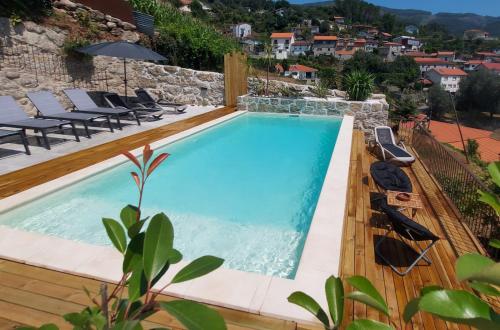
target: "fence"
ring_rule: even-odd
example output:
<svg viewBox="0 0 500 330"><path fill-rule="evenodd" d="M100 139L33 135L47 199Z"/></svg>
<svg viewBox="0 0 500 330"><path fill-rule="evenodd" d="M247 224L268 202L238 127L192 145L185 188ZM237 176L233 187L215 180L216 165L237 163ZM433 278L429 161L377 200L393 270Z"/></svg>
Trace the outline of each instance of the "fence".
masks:
<svg viewBox="0 0 500 330"><path fill-rule="evenodd" d="M31 45L16 43L7 37L0 39L0 70L6 67L14 68L20 71L35 75L37 83L45 77L64 82L75 87L79 87L89 89L108 91L108 75L105 69L95 67L91 60L82 58L74 58L56 53L52 53L38 47Z"/></svg>
<svg viewBox="0 0 500 330"><path fill-rule="evenodd" d="M477 237L491 256L497 259L500 257L498 250L488 246L488 243L491 239L500 237L500 220L492 208L485 204L478 201L478 190L489 191L491 190L464 164L450 151L432 136L427 130L423 124L410 122L400 125L401 133L411 137L411 140L407 140L411 145L425 165L429 171L439 183L443 190L454 204L461 214L464 221L473 234Z"/></svg>

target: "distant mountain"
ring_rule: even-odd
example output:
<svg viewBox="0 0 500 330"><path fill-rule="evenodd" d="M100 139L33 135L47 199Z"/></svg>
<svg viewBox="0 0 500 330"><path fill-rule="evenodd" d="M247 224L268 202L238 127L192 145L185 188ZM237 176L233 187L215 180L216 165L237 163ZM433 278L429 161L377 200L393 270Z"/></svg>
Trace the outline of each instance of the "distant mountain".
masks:
<svg viewBox="0 0 500 330"><path fill-rule="evenodd" d="M410 9L394 9L380 6L381 10L395 15L402 21L409 24L421 25L431 23L436 23L442 25L451 33L457 35L462 35L465 30L472 29L480 29L488 32L493 36L500 36L500 17L485 16L469 13L440 13L434 14L429 11ZM300 5L311 7L332 5L336 1L319 1L312 3L305 3Z"/></svg>

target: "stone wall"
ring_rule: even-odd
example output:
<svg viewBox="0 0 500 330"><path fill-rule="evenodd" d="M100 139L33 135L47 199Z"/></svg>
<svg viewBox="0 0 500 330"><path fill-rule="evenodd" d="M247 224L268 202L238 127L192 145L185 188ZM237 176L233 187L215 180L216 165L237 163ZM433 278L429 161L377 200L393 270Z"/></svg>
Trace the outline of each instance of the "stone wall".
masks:
<svg viewBox="0 0 500 330"><path fill-rule="evenodd" d="M257 97L248 95L238 97L238 110L257 112L279 113L304 114L330 116L340 116L349 115L354 116L354 127L363 131L367 140L374 140L373 130L376 126L387 125L389 106L385 99L379 95L377 99L370 99L364 102L352 101L347 101L342 98L330 98L326 99L312 98L291 98L269 97Z"/></svg>

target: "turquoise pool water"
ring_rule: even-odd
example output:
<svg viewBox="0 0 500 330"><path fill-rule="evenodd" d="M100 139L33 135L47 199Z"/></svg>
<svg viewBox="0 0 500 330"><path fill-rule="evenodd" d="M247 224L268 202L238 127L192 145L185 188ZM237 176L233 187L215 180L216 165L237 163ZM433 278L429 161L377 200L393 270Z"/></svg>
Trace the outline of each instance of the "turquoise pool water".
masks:
<svg viewBox="0 0 500 330"><path fill-rule="evenodd" d="M289 278L294 277L340 127L341 119L309 116L295 117L248 113L157 150L170 153L170 157L151 177L145 192L143 214L150 215L163 211L171 218L175 229L175 246L189 260L207 254L219 256L225 259L225 267L235 269ZM0 215L0 224L21 229L93 244L108 245L108 240L101 222L101 217L118 218L122 206L136 203L137 190L129 174L133 166L127 163L101 173L11 211Z"/></svg>

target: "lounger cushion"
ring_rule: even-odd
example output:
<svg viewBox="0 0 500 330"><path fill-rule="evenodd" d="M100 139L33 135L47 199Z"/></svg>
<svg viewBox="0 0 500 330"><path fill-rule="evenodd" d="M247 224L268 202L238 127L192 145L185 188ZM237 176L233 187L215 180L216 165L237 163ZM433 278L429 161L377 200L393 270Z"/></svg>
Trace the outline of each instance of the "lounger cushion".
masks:
<svg viewBox="0 0 500 330"><path fill-rule="evenodd" d="M413 158L413 156L407 152L407 151L400 147L393 144L382 144L382 147L390 153L390 154L396 158Z"/></svg>
<svg viewBox="0 0 500 330"><path fill-rule="evenodd" d="M48 118L57 118L70 120L74 120L87 121L101 117L101 116L95 114L78 112L65 112L63 113L51 114L44 116Z"/></svg>
<svg viewBox="0 0 500 330"><path fill-rule="evenodd" d="M373 178L377 185L381 187L385 190L389 190L405 192L412 192L412 185L410 180L406 173L398 167L390 163L380 161L372 164L370 171Z"/></svg>
<svg viewBox="0 0 500 330"><path fill-rule="evenodd" d="M132 112L132 110L120 108L110 108L99 107L95 108L83 109L78 109L79 112L91 113L106 114L110 115L125 114Z"/></svg>
<svg viewBox="0 0 500 330"><path fill-rule="evenodd" d="M62 125L70 124L70 122L66 121L53 120L41 119L25 119L27 120L23 120L5 123L0 122L0 126L13 127L23 128L44 129L56 127L58 127Z"/></svg>
<svg viewBox="0 0 500 330"><path fill-rule="evenodd" d="M4 130L0 129L0 137L4 137L16 135L20 134L20 131L16 130Z"/></svg>
<svg viewBox="0 0 500 330"><path fill-rule="evenodd" d="M409 240L420 241L429 241L427 240L435 241L439 240L439 238L423 226L409 218L392 207L386 204L381 207L388 217L391 222L393 229L402 236Z"/></svg>

